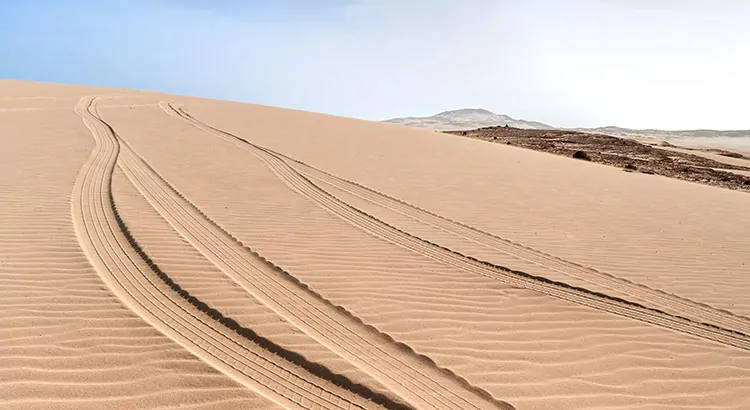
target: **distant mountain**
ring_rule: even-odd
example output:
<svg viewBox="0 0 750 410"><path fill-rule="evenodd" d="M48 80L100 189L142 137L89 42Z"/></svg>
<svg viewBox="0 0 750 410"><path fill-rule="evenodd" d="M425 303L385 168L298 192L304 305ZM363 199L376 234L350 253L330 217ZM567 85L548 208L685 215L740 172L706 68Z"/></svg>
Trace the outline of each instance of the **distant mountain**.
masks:
<svg viewBox="0 0 750 410"><path fill-rule="evenodd" d="M384 121L384 122L414 127L445 131L452 130L464 130L495 126L508 126L517 128L532 129L553 129L553 127L539 122L516 119L506 115L500 114L496 114L490 111L482 109L461 109L457 110L442 112L430 117L412 117L396 118Z"/></svg>
<svg viewBox="0 0 750 410"><path fill-rule="evenodd" d="M750 130L734 130L726 131L701 129L697 130L670 131L651 129L631 129L612 126L593 128L566 128L567 130L608 135L624 138L639 139L651 139L659 141L668 141L681 146L700 148L716 148L728 150L734 150L750 154ZM506 126L524 129L554 129L556 128L540 122L515 119L507 115L499 114L483 109L460 109L451 111L445 111L430 117L409 117L389 119L383 122L398 124L413 127L444 131L471 130L479 128L498 126Z"/></svg>

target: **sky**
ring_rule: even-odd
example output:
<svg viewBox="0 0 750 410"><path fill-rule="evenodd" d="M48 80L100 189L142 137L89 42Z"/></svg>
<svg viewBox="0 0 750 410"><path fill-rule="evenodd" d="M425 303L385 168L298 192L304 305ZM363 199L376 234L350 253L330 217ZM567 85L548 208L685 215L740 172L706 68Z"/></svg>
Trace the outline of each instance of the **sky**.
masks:
<svg viewBox="0 0 750 410"><path fill-rule="evenodd" d="M750 129L750 0L223 0L24 0L0 0L0 78L144 89L285 107L373 120L405 116L429 116L441 111L462 108L479 108L561 127L590 127L614 125L632 128L688 129Z"/></svg>

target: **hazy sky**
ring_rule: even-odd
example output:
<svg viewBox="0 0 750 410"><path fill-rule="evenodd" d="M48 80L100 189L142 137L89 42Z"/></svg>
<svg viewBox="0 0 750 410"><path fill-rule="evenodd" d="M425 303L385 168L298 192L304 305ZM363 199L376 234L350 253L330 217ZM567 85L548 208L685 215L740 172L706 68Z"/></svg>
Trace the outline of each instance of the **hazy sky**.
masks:
<svg viewBox="0 0 750 410"><path fill-rule="evenodd" d="M0 0L0 77L145 89L259 103L376 120L399 116L429 115L448 109L477 107L558 126L590 126L617 125L629 127L749 129L750 125L750 6L749 0L189 0L31 1Z"/></svg>

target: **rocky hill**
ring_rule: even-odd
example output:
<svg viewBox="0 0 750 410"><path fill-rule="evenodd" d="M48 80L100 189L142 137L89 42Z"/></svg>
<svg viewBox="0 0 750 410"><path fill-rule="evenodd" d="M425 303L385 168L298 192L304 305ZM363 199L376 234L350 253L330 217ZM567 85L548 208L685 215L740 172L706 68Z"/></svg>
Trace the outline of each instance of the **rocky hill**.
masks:
<svg viewBox="0 0 750 410"><path fill-rule="evenodd" d="M539 122L516 119L503 114L496 114L490 111L483 109L460 109L458 110L448 111L442 112L430 117L412 117L396 118L384 121L386 122L414 127L445 131L452 130L463 130L494 126L503 126L507 125L511 127L526 129L552 129L553 127Z"/></svg>

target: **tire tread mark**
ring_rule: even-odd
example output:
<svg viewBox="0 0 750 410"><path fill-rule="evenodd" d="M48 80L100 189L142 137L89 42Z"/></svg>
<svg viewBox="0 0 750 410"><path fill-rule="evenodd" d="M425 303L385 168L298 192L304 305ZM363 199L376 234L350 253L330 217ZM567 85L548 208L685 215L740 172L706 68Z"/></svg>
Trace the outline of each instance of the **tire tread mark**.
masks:
<svg viewBox="0 0 750 410"><path fill-rule="evenodd" d="M231 317L226 316L220 311L192 295L164 272L160 268L143 250L131 233L122 219L115 204L113 210L121 230L134 250L164 283L199 311L204 313L212 319L218 322L239 335L273 354L280 356L297 366L322 379L328 380L337 386L350 391L388 409L401 410L407 410L412 408L401 403L395 402L383 394L375 392L368 387L352 381L348 377L334 372L322 364L310 361L299 353L289 350L258 334L251 329L243 326Z"/></svg>
<svg viewBox="0 0 750 410"><path fill-rule="evenodd" d="M330 302L294 277L248 247L213 220L172 186L123 140L124 151L122 165L126 174L157 211L192 245L244 289L305 332L375 378L415 407L448 409L459 408L496 408L513 409L511 405L495 398L488 392L471 384L450 370L440 367L431 359L418 353L379 330L366 324L347 310ZM292 299L294 303L279 304L283 298ZM310 321L318 325L309 326Z"/></svg>
<svg viewBox="0 0 750 410"><path fill-rule="evenodd" d="M750 329L750 318L724 309L717 308L705 303L696 301L620 277L552 255L479 229L472 226L443 216L349 180L341 178L274 151L269 150L275 154L302 167L301 173L313 179L327 183L374 204L398 213L411 219L474 242L484 246L556 271L621 292L648 302L663 310L670 310L687 314L697 321L720 323L726 327L734 327L747 334Z"/></svg>
<svg viewBox="0 0 750 410"><path fill-rule="evenodd" d="M328 409L370 408L381 407L368 400L309 373L302 368L244 338L215 320L220 317L215 313L211 315L202 312L184 299L190 296L175 283L163 280L167 275L155 273L160 271L137 244L122 220L115 206L111 188L112 172L120 153L120 148L112 129L99 120L95 108L96 96L86 96L76 106L76 111L92 134L96 143L92 153L75 182L72 196L71 211L78 240L88 258L110 290L128 307L150 324L200 358L229 376L279 404L292 408L304 408L306 403ZM264 381L275 383L272 390Z"/></svg>
<svg viewBox="0 0 750 410"><path fill-rule="evenodd" d="M662 327L744 350L750 350L750 338L744 332L674 314L615 296L501 266L469 256L416 236L395 227L343 202L318 186L291 166L281 157L269 150L243 138L203 123L181 109L169 104L159 103L160 107L177 115L199 128L227 141L235 143L257 156L281 179L294 190L330 212L352 224L376 236L405 248L466 271L505 282L517 287L529 289L564 300Z"/></svg>

